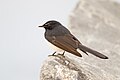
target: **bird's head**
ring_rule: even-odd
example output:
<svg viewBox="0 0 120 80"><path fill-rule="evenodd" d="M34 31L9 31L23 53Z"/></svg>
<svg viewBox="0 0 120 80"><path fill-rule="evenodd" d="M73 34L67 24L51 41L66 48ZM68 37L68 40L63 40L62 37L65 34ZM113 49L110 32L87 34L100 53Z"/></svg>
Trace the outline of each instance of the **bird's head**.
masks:
<svg viewBox="0 0 120 80"><path fill-rule="evenodd" d="M41 26L37 26L40 27L44 27L46 29L51 30L56 27L62 25L57 21L53 20L49 20L51 21L48 21L44 24Z"/></svg>

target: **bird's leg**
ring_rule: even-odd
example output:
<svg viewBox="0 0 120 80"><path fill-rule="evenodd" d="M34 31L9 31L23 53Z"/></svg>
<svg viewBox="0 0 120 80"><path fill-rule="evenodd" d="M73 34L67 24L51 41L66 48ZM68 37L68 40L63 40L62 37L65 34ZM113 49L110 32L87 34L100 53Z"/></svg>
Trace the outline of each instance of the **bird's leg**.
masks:
<svg viewBox="0 0 120 80"><path fill-rule="evenodd" d="M56 51L51 55L54 56L56 52Z"/></svg>
<svg viewBox="0 0 120 80"><path fill-rule="evenodd" d="M47 55L50 56L55 56L56 51L51 55Z"/></svg>
<svg viewBox="0 0 120 80"><path fill-rule="evenodd" d="M65 50L62 55L64 56Z"/></svg>
<svg viewBox="0 0 120 80"><path fill-rule="evenodd" d="M65 51L61 54L57 54L62 56L65 57L64 55Z"/></svg>
<svg viewBox="0 0 120 80"><path fill-rule="evenodd" d="M65 54L65 50L62 55L64 57L65 57L64 54Z"/></svg>

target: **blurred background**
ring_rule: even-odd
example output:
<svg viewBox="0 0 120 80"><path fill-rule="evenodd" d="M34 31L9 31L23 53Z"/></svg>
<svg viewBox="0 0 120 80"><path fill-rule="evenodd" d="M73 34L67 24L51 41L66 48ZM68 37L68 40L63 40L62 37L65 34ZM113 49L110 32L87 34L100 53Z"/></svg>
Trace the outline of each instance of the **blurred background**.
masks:
<svg viewBox="0 0 120 80"><path fill-rule="evenodd" d="M42 63L47 57L49 55L54 52L47 44L48 42L45 40L44 35L45 30L42 28L38 28L38 26L44 24L46 21L51 20L57 20L59 21L66 26L68 25L69 17L70 12L72 11L79 0L1 0L0 3L0 80L38 80L39 78L40 67Z"/></svg>
<svg viewBox="0 0 120 80"><path fill-rule="evenodd" d="M66 26L67 25L68 17L69 14L72 10L77 2L77 0L1 0L0 3L0 80L38 80L39 78L40 67L42 63L46 58L49 55L54 52L48 45L46 40L44 38L44 34L45 30L42 28L38 28L38 26L44 24L46 21L51 20L57 20L59 21Z"/></svg>

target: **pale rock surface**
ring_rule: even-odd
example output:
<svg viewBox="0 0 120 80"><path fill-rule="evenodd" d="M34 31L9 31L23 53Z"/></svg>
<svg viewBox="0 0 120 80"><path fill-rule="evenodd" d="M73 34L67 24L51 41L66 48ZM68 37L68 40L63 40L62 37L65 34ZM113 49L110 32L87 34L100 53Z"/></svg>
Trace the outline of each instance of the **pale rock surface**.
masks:
<svg viewBox="0 0 120 80"><path fill-rule="evenodd" d="M100 80L120 80L120 4L114 1L110 0L80 0L77 5L73 11L70 16L69 27L71 31L84 45L89 46L89 47L101 52L109 57L109 59L107 60L102 60L92 56L93 55L89 54L89 57L83 56L83 60L82 63L86 62L87 63L90 65L86 68L90 71L99 77L104 78ZM91 69L89 69L93 67L95 68ZM97 71L96 69L97 67ZM106 78L108 79L105 79Z"/></svg>
<svg viewBox="0 0 120 80"><path fill-rule="evenodd" d="M53 56L49 56L43 64L43 65L41 68L40 76L40 80L120 80L120 4L119 4L116 2L109 0L80 0L74 9L70 16L69 27L69 28L74 35L85 45L98 51L103 53L104 54L110 58L108 60L104 60L96 57L90 54L88 56L81 52L81 53L83 56L82 58L66 53L65 54L66 57L60 56L62 55Z"/></svg>
<svg viewBox="0 0 120 80"><path fill-rule="evenodd" d="M78 62L73 62L75 61L67 57L64 57L64 56L57 54L59 55L53 56L49 56L43 64L42 69L41 67L40 80L92 80L96 79L94 80L100 80L96 77L98 76L95 76L89 71L85 69L81 66L77 65L78 64L80 63Z"/></svg>

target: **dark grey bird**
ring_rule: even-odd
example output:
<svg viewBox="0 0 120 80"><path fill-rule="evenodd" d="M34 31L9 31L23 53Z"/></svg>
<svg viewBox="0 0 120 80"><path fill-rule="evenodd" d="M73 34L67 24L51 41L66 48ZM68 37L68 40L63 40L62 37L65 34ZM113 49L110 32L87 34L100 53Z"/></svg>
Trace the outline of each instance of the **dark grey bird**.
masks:
<svg viewBox="0 0 120 80"><path fill-rule="evenodd" d="M60 48L65 51L72 53L72 54L77 56L82 57L82 55L76 50L79 49L83 52L88 55L87 52L88 52L102 59L108 59L108 57L104 55L99 52L89 48L81 44L79 40L74 36L73 36L69 30L60 23L58 21L52 20L47 22L43 25L38 27L44 27L45 29L45 33L44 35L47 40L54 45L59 48Z"/></svg>

